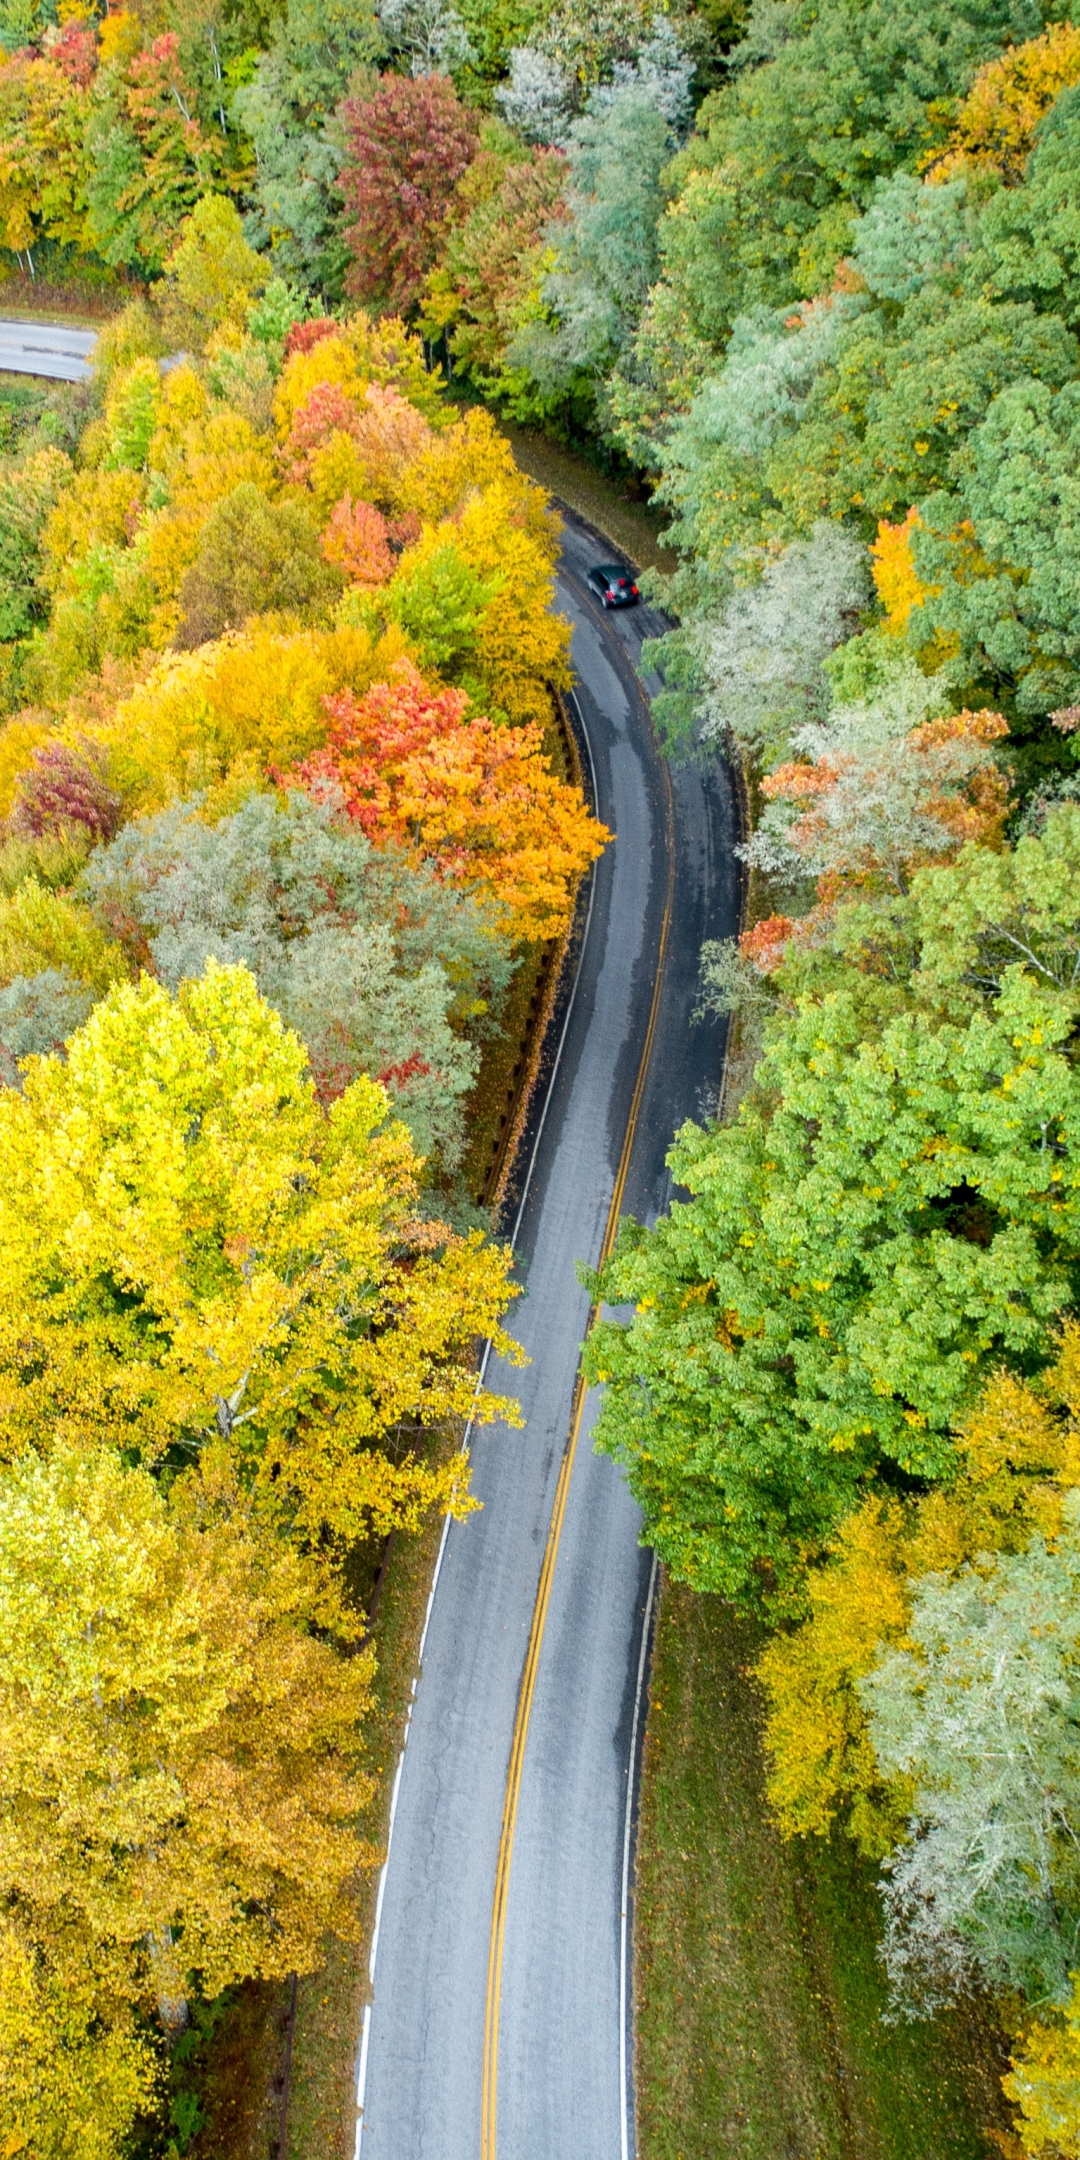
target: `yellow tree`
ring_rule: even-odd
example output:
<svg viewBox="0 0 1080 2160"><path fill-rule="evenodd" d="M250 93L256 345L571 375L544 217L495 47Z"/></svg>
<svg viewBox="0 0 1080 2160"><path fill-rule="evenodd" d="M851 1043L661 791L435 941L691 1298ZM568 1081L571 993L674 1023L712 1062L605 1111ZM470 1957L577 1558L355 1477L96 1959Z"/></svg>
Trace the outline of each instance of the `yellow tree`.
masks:
<svg viewBox="0 0 1080 2160"><path fill-rule="evenodd" d="M170 2032L182 2024L193 1987L210 1996L240 1980L316 1967L327 1929L352 1932L351 1878L376 1856L356 1834L355 1817L374 1789L360 1762L374 1660L369 1652L348 1656L326 1636L343 1625L330 1571L277 1534L266 1509L242 1491L220 1444L166 1492L146 1470L125 1464L115 1448L61 1444L46 1458L29 1454L0 1474L0 1902L8 1920L6 1988L0 1988L0 2061L18 2039L38 2071L38 2091L13 2097L28 2134L41 2103L63 2098L63 2049L40 2025L59 1994L79 2053L98 2056L99 2105L114 2117L145 2089L149 2066L123 2013L139 2005ZM96 2049L88 2046L91 2018L102 2028Z"/></svg>
<svg viewBox="0 0 1080 2160"><path fill-rule="evenodd" d="M464 1459L433 1460L424 1433L452 1418L516 1416L512 1406L476 1388L472 1344L488 1335L513 1358L499 1321L511 1297L508 1252L419 1216L418 1161L380 1086L360 1077L327 1112L318 1103L301 1043L260 998L249 972L212 963L174 999L150 979L113 989L69 1042L67 1057L26 1060L23 1091L0 1098L0 1445L10 1456L70 1439L120 1444L148 1461L196 1455L214 1435L223 1438L249 1486L271 1495L278 1514L303 1541L345 1540L417 1524L430 1507L468 1508Z"/></svg>
<svg viewBox="0 0 1080 2160"><path fill-rule="evenodd" d="M156 2095L159 2066L155 2046L131 1999L124 1959L69 1934L47 1952L9 1913L0 1920L0 2152L33 2160L121 2160L136 2116L148 2110Z"/></svg>
<svg viewBox="0 0 1080 2160"><path fill-rule="evenodd" d="M163 656L142 681L101 715L71 714L64 733L75 748L86 738L100 750L110 779L129 812L153 811L178 798L228 782L251 787L273 769L285 767L325 742L329 724L323 700L346 689L363 694L375 681L393 679L408 653L407 641L394 624L378 639L362 628L291 631L257 621L198 650Z"/></svg>
<svg viewBox="0 0 1080 2160"><path fill-rule="evenodd" d="M1065 22L1051 24L1041 35L1004 51L981 67L960 106L954 130L945 151L927 160L930 181L937 183L967 172L989 172L1014 185L1022 181L1039 123L1064 88L1080 80L1080 28Z"/></svg>
<svg viewBox="0 0 1080 2160"><path fill-rule="evenodd" d="M1060 1526L1063 1491L1080 1478L1080 1324L1065 1323L1058 1359L1035 1387L1002 1371L989 1385L958 1434L958 1473L952 1489L939 1488L909 1503L872 1495L842 1526L825 1563L809 1580L809 1616L796 1629L774 1636L758 1664L768 1706L766 1736L770 1762L769 1795L784 1834L824 1834L842 1811L862 1849L879 1856L893 1843L905 1820L905 1792L883 1786L855 1683L870 1671L885 1647L904 1642L914 1581L932 1571L951 1573L979 1552L1022 1550L1036 1530L1051 1538Z"/></svg>
<svg viewBox="0 0 1080 2160"><path fill-rule="evenodd" d="M31 976L44 969L64 969L77 980L102 994L125 977L128 968L121 948L103 932L88 910L65 895L48 890L32 876L24 880L13 895L0 898L0 983L9 983L18 975Z"/></svg>

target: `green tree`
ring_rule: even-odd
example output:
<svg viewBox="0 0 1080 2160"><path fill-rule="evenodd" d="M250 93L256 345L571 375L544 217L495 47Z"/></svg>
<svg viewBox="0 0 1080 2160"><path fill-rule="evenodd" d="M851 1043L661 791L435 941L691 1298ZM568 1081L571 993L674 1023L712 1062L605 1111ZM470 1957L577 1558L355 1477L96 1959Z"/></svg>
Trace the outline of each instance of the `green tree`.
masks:
<svg viewBox="0 0 1080 2160"><path fill-rule="evenodd" d="M1073 600L1080 563L1080 482L1076 479L1080 431L1080 385L1069 381L1062 389L1030 377L1012 384L993 401L981 425L972 431L957 459L959 487L933 495L921 505L912 547L919 578L931 589L909 620L908 637L919 647L935 636L956 649L961 680L987 682L1015 700L1018 713L1029 718L1075 703L1080 693L1080 640Z"/></svg>
<svg viewBox="0 0 1080 2160"><path fill-rule="evenodd" d="M176 316L176 327L200 344L226 323L237 326L245 320L252 300L268 282L265 263L246 242L236 205L222 195L205 194L181 225L179 236L164 265L164 306Z"/></svg>
<svg viewBox="0 0 1080 2160"><path fill-rule="evenodd" d="M180 590L181 623L174 642L181 647L196 647L220 636L226 628L240 628L252 615L274 609L316 618L341 590L341 578L320 553L316 523L303 502L271 502L252 481L245 481L214 503L203 529L195 561L184 575Z"/></svg>
<svg viewBox="0 0 1080 2160"><path fill-rule="evenodd" d="M127 826L109 848L96 850L81 884L100 919L119 927L129 948L171 989L203 972L207 956L251 968L263 995L305 1040L322 1094L331 1097L364 1070L382 1082L424 1156L437 1146L445 1163L461 1152L463 1097L475 1078L478 1054L469 1038L510 976L509 955L471 896L446 884L393 848L375 848L359 830L298 793L285 800L254 792L238 812L211 825L189 804Z"/></svg>
<svg viewBox="0 0 1080 2160"><path fill-rule="evenodd" d="M608 1379L598 1442L625 1463L652 1537L669 1567L696 1586L743 1598L798 1597L801 1567L882 1466L925 1480L949 1476L954 1459L950 1430L990 1365L1037 1363L1049 1353L1051 1317L1071 1296L1080 1235L1076 1159L1080 1096L1071 1046L1078 1001L1073 972L1078 926L1071 864L1080 861L1080 816L1063 809L1009 855L969 845L952 867L919 872L908 900L839 916L833 940L792 959L752 1093L730 1127L683 1127L669 1158L675 1183L690 1190L651 1231L627 1228L599 1286L607 1302L636 1306L630 1323L604 1322L589 1340L588 1373Z"/></svg>
<svg viewBox="0 0 1080 2160"><path fill-rule="evenodd" d="M703 277L680 278L680 264L695 265L702 259L689 236L677 243L669 264L695 331L712 340L749 304L779 303L819 291L850 244L853 221L869 204L877 178L913 164L935 139L943 139L957 94L965 90L979 63L1010 41L1019 42L1042 29L1042 12L1031 0L964 0L960 6L901 0L894 6L849 0L821 11L808 0L798 0L790 9L752 8L746 42L730 56L731 80L705 102L696 132L669 174L677 212L684 183L690 220L703 219L725 237L719 284L710 297ZM713 173L727 205L696 183L701 173Z"/></svg>

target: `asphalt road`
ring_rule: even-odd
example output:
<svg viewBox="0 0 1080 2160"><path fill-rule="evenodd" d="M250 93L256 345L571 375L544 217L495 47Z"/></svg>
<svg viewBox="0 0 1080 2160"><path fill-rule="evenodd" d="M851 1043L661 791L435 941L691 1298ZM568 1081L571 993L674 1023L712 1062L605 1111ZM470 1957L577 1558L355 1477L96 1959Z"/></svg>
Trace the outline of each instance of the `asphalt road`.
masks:
<svg viewBox="0 0 1080 2160"><path fill-rule="evenodd" d="M52 325L7 319L0 321L0 372L14 372L67 381L81 381L89 378L92 372L91 357L96 340L96 332L79 330L66 325Z"/></svg>
<svg viewBox="0 0 1080 2160"><path fill-rule="evenodd" d="M624 1975L623 1870L651 1556L639 1546L639 1516L617 1468L588 1445L597 1403L587 1396L546 1614L520 1776L497 1997L497 2085L485 2077L485 2032L492 2033L489 1956L508 1768L539 1583L572 1413L578 1352L589 1312L573 1263L598 1258L649 1026L666 905L670 905L654 1037L629 1159L623 1211L651 1220L671 1197L664 1155L677 1125L715 1104L723 1047L717 1025L691 1022L701 941L736 929L733 795L722 770L674 771L669 796L635 665L642 636L659 627L644 608L605 617L582 583L589 562L610 559L610 545L568 516L558 601L573 623L578 710L595 774L598 813L617 834L583 898L576 977L516 1240L524 1294L511 1319L533 1362L523 1373L489 1367L488 1382L519 1397L527 1427L475 1435L473 1488L484 1510L447 1532L395 1796L391 1845L381 1887L373 1979L359 2057L357 2151L363 2160L630 2160L634 2147Z"/></svg>

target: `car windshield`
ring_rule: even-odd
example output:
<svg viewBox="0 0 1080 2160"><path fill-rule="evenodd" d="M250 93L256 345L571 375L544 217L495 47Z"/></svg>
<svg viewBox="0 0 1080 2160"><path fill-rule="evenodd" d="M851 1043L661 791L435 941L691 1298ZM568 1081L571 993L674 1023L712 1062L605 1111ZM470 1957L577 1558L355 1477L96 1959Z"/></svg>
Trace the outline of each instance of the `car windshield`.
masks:
<svg viewBox="0 0 1080 2160"><path fill-rule="evenodd" d="M596 574L610 585L627 583L626 574L617 567L607 566L601 566Z"/></svg>

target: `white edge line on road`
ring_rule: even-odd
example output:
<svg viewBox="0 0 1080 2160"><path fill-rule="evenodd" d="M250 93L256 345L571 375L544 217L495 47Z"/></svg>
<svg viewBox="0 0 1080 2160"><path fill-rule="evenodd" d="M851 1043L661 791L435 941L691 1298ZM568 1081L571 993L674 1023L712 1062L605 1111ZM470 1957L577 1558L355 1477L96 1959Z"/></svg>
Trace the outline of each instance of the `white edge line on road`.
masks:
<svg viewBox="0 0 1080 2160"><path fill-rule="evenodd" d="M591 876L589 898L574 977L510 1241L512 1248L516 1246L537 1160L539 1148L559 1071L577 994L594 908L596 878ZM369 1983L373 1988L384 1898L400 1786L412 1715L411 1702L393 1784L385 1857L380 1873L369 1963ZM372 2006L370 1999L364 2009L357 2074L357 2117L354 2160L360 2160ZM452 1518L445 1516L418 1652L418 1663L422 1666L426 1638L444 1558ZM573 702L586 748L592 781L594 805L597 800L597 779L591 744L577 695L572 689L569 694ZM490 1340L485 1344L475 1387L477 1397L483 1385L491 1349ZM468 1455L472 1424L471 1417L464 1436L463 1452Z"/></svg>
<svg viewBox="0 0 1080 2160"><path fill-rule="evenodd" d="M648 1666L648 1651L658 1563L653 1553L643 1618L629 1753L622 1861L620 1938L620 2102L621 2160L631 2160L629 2092L629 2048L632 2023L629 1923L630 1879L638 1734Z"/></svg>

